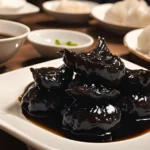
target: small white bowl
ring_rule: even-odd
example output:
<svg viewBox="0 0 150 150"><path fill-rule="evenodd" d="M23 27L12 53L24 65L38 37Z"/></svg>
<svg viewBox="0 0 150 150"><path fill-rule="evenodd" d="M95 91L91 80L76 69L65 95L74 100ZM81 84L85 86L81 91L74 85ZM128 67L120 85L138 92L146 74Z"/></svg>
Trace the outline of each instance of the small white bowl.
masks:
<svg viewBox="0 0 150 150"><path fill-rule="evenodd" d="M89 19L89 16L90 12L86 13L88 12L82 13L77 13L79 12L73 13L61 12L57 10L53 9L56 8L60 3L60 1L50 1L43 3L43 8L47 13L51 15L59 21L62 22L69 23L73 23L78 24L87 23ZM83 5L88 5L91 11L96 5L97 5L99 4L95 2L85 1L79 1L69 0L69 2L70 2L74 1L72 2L77 3Z"/></svg>
<svg viewBox="0 0 150 150"><path fill-rule="evenodd" d="M0 34L8 35L12 36L12 37L4 39L0 39L0 64L4 63L5 62L14 56L18 51L24 43L28 34L30 31L30 30L27 26L20 23L14 22L12 21L0 20Z"/></svg>
<svg viewBox="0 0 150 150"><path fill-rule="evenodd" d="M33 31L28 35L28 39L32 44L33 46L42 56L51 58L55 58L57 55L57 51L64 49L66 49L74 51L78 53L83 52L81 51L87 48L92 45L94 41L93 38L86 34L79 32L70 30L52 29L43 29L41 30L37 30ZM68 41L70 41L77 44L77 46L58 45L55 44L55 42L57 39L61 41L59 42L65 43Z"/></svg>
<svg viewBox="0 0 150 150"><path fill-rule="evenodd" d="M138 57L146 61L150 62L150 57L147 55L143 53L138 50L138 36L142 33L143 29L136 29L138 30L134 30L126 34L124 38L124 44L129 50L131 52L137 56Z"/></svg>

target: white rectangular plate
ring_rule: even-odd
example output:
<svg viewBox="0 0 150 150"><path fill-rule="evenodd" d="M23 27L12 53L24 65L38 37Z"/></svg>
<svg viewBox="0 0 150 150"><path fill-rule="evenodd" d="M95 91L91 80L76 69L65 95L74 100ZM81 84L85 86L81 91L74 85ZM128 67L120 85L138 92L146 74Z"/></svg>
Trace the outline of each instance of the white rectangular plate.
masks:
<svg viewBox="0 0 150 150"><path fill-rule="evenodd" d="M75 141L60 137L37 126L25 119L21 112L20 105L18 101L18 97L21 95L24 90L24 89L29 83L33 81L32 75L29 69L31 67L27 67L22 69L21 69L0 75L0 128L29 145L37 149L42 150L121 150L140 150L144 149L145 150L149 150L150 148L150 133L148 133L142 136L129 140L119 142L105 143L91 143L81 142ZM57 67L61 65L62 64L62 60L60 59L59 59L51 61L32 66L33 67L37 68L42 67L46 67L50 66ZM127 61L123 60L128 68L133 69L140 69L143 67L140 67Z"/></svg>

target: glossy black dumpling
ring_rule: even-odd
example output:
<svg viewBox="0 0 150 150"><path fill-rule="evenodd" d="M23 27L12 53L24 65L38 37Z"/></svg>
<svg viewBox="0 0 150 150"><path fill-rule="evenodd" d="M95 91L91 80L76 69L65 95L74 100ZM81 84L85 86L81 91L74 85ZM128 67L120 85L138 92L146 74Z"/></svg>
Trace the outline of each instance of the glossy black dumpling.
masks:
<svg viewBox="0 0 150 150"><path fill-rule="evenodd" d="M74 52L73 52L66 50L66 49L59 52L62 57L65 64L65 65L79 74L86 76L87 76L88 80L96 81L97 82L101 82L102 84L111 86L112 85L114 86L119 84L124 76L125 74L125 68L124 64L119 57L116 56L110 53L109 49L107 47L105 42L103 38L100 38L99 41L98 45L93 51L86 53L77 54Z"/></svg>
<svg viewBox="0 0 150 150"><path fill-rule="evenodd" d="M30 69L33 75L33 77L35 81L37 84L37 85L40 89L45 88L50 90L57 89L65 89L67 88L69 83L72 79L73 73L74 72L69 69L69 68L64 66L63 64L61 67L57 68L50 67L44 68L34 69L32 68Z"/></svg>
<svg viewBox="0 0 150 150"><path fill-rule="evenodd" d="M114 129L119 124L121 117L121 112L119 108L110 104L102 105L93 104L86 102L88 103L79 102L75 102L68 108L67 108L63 116L63 122L62 120L63 128L69 130L70 130L74 133L90 133L94 132L95 129L97 134L105 133L107 131L111 131L111 129Z"/></svg>
<svg viewBox="0 0 150 150"><path fill-rule="evenodd" d="M90 84L90 83L86 77L87 76L82 76L78 74L75 74L75 76L73 80L69 83L68 89L77 87L82 86L85 84Z"/></svg>
<svg viewBox="0 0 150 150"><path fill-rule="evenodd" d="M104 103L104 101L112 100L115 99L115 100L120 96L120 92L118 90L104 87L103 85L99 85L99 87L98 87L94 84L89 85L85 84L83 86L79 86L72 88L66 90L66 92L76 100L79 101L84 101L85 103L87 102L96 103L100 104L98 103Z"/></svg>
<svg viewBox="0 0 150 150"><path fill-rule="evenodd" d="M122 110L123 111L129 114L130 115L134 115L134 117L135 119L140 121L145 120L150 120L150 93L130 93L125 96L124 96L121 98L119 103L120 107Z"/></svg>
<svg viewBox="0 0 150 150"><path fill-rule="evenodd" d="M60 112L63 106L64 101L65 97L65 93L61 93L63 92L59 91L58 90L59 94L57 93L44 90L39 90L39 89L35 83L34 83L28 87L21 99L21 105L22 109L26 111L30 116L37 117L45 117L49 115L49 113L54 112Z"/></svg>
<svg viewBox="0 0 150 150"><path fill-rule="evenodd" d="M134 92L132 91L143 92L141 91L147 92L145 91L150 92L150 71L148 70L141 70L143 69L138 70L134 70L126 69L126 72L124 77L123 84L121 84L122 88L127 88L123 90L127 91L127 89L130 93L130 91Z"/></svg>

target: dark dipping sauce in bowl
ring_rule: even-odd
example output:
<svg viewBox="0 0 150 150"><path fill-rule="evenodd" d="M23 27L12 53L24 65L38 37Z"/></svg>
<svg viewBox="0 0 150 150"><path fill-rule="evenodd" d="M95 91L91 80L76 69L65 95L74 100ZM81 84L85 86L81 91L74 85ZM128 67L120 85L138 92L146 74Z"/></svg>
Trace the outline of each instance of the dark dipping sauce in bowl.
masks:
<svg viewBox="0 0 150 150"><path fill-rule="evenodd" d="M0 32L0 39L5 39L14 37L14 36L6 34L1 34Z"/></svg>

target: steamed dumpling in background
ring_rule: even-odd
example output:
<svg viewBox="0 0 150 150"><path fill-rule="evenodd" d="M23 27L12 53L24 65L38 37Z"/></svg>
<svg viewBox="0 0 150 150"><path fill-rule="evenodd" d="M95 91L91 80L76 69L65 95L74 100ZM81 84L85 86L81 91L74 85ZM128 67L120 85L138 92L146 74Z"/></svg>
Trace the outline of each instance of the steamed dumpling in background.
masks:
<svg viewBox="0 0 150 150"><path fill-rule="evenodd" d="M26 2L26 0L0 0L0 11L3 12L11 12L16 11L23 7Z"/></svg>
<svg viewBox="0 0 150 150"><path fill-rule="evenodd" d="M144 25L141 27L145 27L149 25L150 25L150 6L149 8L149 12L148 10L147 15L146 14L143 18L142 24Z"/></svg>
<svg viewBox="0 0 150 150"><path fill-rule="evenodd" d="M105 20L111 23L122 24L123 26L124 22L124 21L126 17L128 10L129 10L137 5L138 0L123 0L125 1L118 2L113 5L108 11L105 16Z"/></svg>
<svg viewBox="0 0 150 150"><path fill-rule="evenodd" d="M118 2L113 5L114 6L110 8L112 9L109 9L105 16L105 19L106 21L111 23L122 24L125 17L126 11L127 13L127 8L125 6L125 1L123 2Z"/></svg>
<svg viewBox="0 0 150 150"><path fill-rule="evenodd" d="M135 2L135 3L132 8L131 6L130 8L127 12L127 15L125 17L124 24L128 26L134 26L136 27L137 25L142 27L143 25L143 27L150 23L150 19L149 22L145 22L145 18L148 14L149 17L150 10L146 2L144 1L137 1L139 2ZM134 0L136 1L138 0Z"/></svg>
<svg viewBox="0 0 150 150"><path fill-rule="evenodd" d="M147 26L139 36L137 40L138 50L143 53L146 54L148 54L150 57L150 26L148 26L148 28Z"/></svg>
<svg viewBox="0 0 150 150"><path fill-rule="evenodd" d="M113 5L107 12L104 19L108 22L111 23L123 25L130 26L136 26L134 27L141 26L145 26L149 24L150 24L150 20L147 19L150 18L150 9L147 4L144 0L123 0L125 1L118 2Z"/></svg>
<svg viewBox="0 0 150 150"><path fill-rule="evenodd" d="M72 13L90 13L91 9L90 9L89 5L80 3L81 2L78 3L73 1L65 0L61 0L59 5L52 9L59 11L59 12Z"/></svg>

